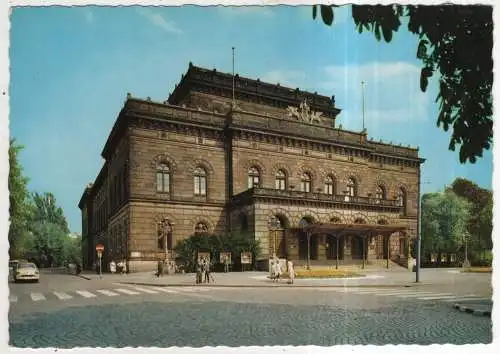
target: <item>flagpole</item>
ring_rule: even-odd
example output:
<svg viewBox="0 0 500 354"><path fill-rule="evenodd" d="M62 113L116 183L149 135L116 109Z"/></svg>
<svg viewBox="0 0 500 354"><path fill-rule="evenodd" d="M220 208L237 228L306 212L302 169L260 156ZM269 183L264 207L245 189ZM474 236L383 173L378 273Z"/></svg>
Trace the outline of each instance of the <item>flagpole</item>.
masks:
<svg viewBox="0 0 500 354"><path fill-rule="evenodd" d="M362 126L363 132L365 129L365 105L364 88L365 82L363 81L361 81L362 97Z"/></svg>
<svg viewBox="0 0 500 354"><path fill-rule="evenodd" d="M234 64L234 59L235 55L234 52L235 48L233 46L232 49L232 101L233 109L235 106L235 81Z"/></svg>

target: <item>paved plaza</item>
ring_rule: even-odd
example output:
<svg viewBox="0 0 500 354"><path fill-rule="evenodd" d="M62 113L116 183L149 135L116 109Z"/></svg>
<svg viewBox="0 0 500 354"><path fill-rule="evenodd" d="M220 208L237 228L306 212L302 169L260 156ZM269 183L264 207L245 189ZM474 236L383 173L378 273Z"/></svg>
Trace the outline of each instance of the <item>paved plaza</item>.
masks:
<svg viewBox="0 0 500 354"><path fill-rule="evenodd" d="M488 286L488 277L484 275L455 274L454 287L449 283L439 286L431 284L413 287L387 286L379 277L378 286L305 286L291 287L284 284L276 286L256 279L250 280L247 287L218 284L214 286L167 285L170 280L149 280L150 285L137 285L140 275L87 280L69 275L52 274L44 276L40 284L11 284L9 298L11 308L9 315L11 345L18 347L53 347L68 348L78 346L170 346L311 345L364 344L444 344L490 343L492 339L491 318L458 311L452 306L456 303L482 303L490 301L491 291ZM475 278L476 287L464 286ZM434 273L448 279L450 273ZM255 278L256 274L248 273L247 278Z"/></svg>

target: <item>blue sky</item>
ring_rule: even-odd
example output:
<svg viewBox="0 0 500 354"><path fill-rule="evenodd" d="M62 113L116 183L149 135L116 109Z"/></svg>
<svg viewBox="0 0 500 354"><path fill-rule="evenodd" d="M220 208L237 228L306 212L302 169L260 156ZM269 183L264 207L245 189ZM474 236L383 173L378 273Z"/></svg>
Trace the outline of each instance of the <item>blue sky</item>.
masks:
<svg viewBox="0 0 500 354"><path fill-rule="evenodd" d="M72 231L81 232L81 218L77 204L86 184L94 180L103 163L100 153L128 91L137 97L165 100L192 60L195 65L231 72L231 47L236 46L236 71L241 75L335 96L337 106L343 110L338 121L345 129L362 130L360 81L366 81L365 120L369 135L375 139L420 147L421 155L428 159L423 166L424 192L440 190L459 176L471 179L483 187L492 188L492 154L490 150L476 165L459 165L457 153L448 151L449 134L437 129L436 81L431 82L427 93L421 93L419 87L420 62L415 59L417 38L409 35L403 26L390 43L377 42L371 33L357 34L347 6L337 11L333 28L311 19L311 6L247 7L237 8L184 6L175 8L143 7L47 7L14 9L11 18L10 66L11 70L10 105L10 132L25 148L20 157L32 191L51 191L64 210Z"/></svg>

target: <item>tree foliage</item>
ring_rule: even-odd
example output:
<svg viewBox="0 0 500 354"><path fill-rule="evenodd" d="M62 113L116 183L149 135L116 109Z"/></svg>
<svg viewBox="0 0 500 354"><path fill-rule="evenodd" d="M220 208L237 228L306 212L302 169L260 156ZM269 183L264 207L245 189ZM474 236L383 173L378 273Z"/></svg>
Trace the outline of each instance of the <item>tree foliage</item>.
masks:
<svg viewBox="0 0 500 354"><path fill-rule="evenodd" d="M191 272L195 270L196 266L198 252L206 252L210 253L211 259L217 264L221 252L231 252L232 261L236 263L240 257L242 252L252 252L254 261L259 254L259 243L250 234L240 233L233 233L224 236L204 234L197 234L190 237L177 244L174 249L177 256L177 260L182 263L186 271Z"/></svg>
<svg viewBox="0 0 500 354"><path fill-rule="evenodd" d="M422 236L422 249L424 254L447 252L456 252L464 243L464 238L468 232L467 228L468 224L471 206L467 200L458 196L450 190L440 193L425 194L422 198L422 224L421 228Z"/></svg>
<svg viewBox="0 0 500 354"><path fill-rule="evenodd" d="M11 258L18 258L24 251L24 245L27 234L27 223L29 216L30 210L28 206L28 178L23 173L23 169L18 160L19 154L23 147L17 144L15 139L11 139L9 146L9 175L8 179L9 197L9 209L10 227L8 237L10 245L9 254Z"/></svg>
<svg viewBox="0 0 500 354"><path fill-rule="evenodd" d="M439 91L436 101L439 105L439 113L436 125L446 131L452 127L449 149L453 151L459 146L459 162L464 163L475 163L478 157L482 157L483 151L491 148L493 134L492 107L493 62L492 54L493 42L493 23L491 6L476 5L472 6L450 5L429 6L417 5L352 5L352 17L358 32L372 31L376 39L390 42L405 20L409 32L419 37L419 43L416 49L416 56L422 63L420 78L420 87L423 92L427 90L429 79L436 74L439 82ZM334 6L320 5L322 20L328 26L334 22ZM313 18L317 17L317 6L313 6Z"/></svg>
<svg viewBox="0 0 500 354"><path fill-rule="evenodd" d="M471 248L477 252L481 252L484 250L491 250L493 246L492 241L492 223L493 215L492 211L493 201L492 191L480 187L471 181L463 178L457 178L451 185L449 189L459 196L468 200L471 205L470 218L468 226L468 230L471 236Z"/></svg>
<svg viewBox="0 0 500 354"><path fill-rule="evenodd" d="M36 192L31 195L32 206L31 221L33 223L41 222L44 223L51 223L59 226L65 233L69 233L68 225L62 209L56 205L56 200L53 194L48 192L41 194Z"/></svg>
<svg viewBox="0 0 500 354"><path fill-rule="evenodd" d="M9 178L8 182L10 203L9 210L10 221L9 238L10 247L9 256L13 259L28 259L34 261L40 265L51 265L60 266L72 262L78 261L81 256L80 241L70 237L68 225L62 209L57 206L56 199L52 193L29 193L27 186L28 178L23 175L23 169L18 160L19 154L23 147L11 139L9 149Z"/></svg>

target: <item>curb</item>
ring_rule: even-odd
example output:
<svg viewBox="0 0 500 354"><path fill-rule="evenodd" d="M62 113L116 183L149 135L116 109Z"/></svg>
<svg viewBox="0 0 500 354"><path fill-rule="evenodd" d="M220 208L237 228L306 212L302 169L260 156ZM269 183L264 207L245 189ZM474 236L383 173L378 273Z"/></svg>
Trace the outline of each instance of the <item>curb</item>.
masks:
<svg viewBox="0 0 500 354"><path fill-rule="evenodd" d="M142 286L165 287L190 287L194 286L199 287L213 287L222 288L226 287L231 288L272 288L279 287L302 288L372 288L406 288L413 287L413 285L302 285L281 283L275 284L218 284L214 283L209 285L201 284L185 284L187 283L179 284L157 284L144 282L122 281L117 283Z"/></svg>
<svg viewBox="0 0 500 354"><path fill-rule="evenodd" d="M473 308L456 303L452 307L462 312L469 313L474 315L481 316L491 317L491 310L489 311L477 310Z"/></svg>
<svg viewBox="0 0 500 354"><path fill-rule="evenodd" d="M77 275L75 274L76 277L78 277L82 278L86 280L91 280L93 279L89 277L82 274Z"/></svg>

